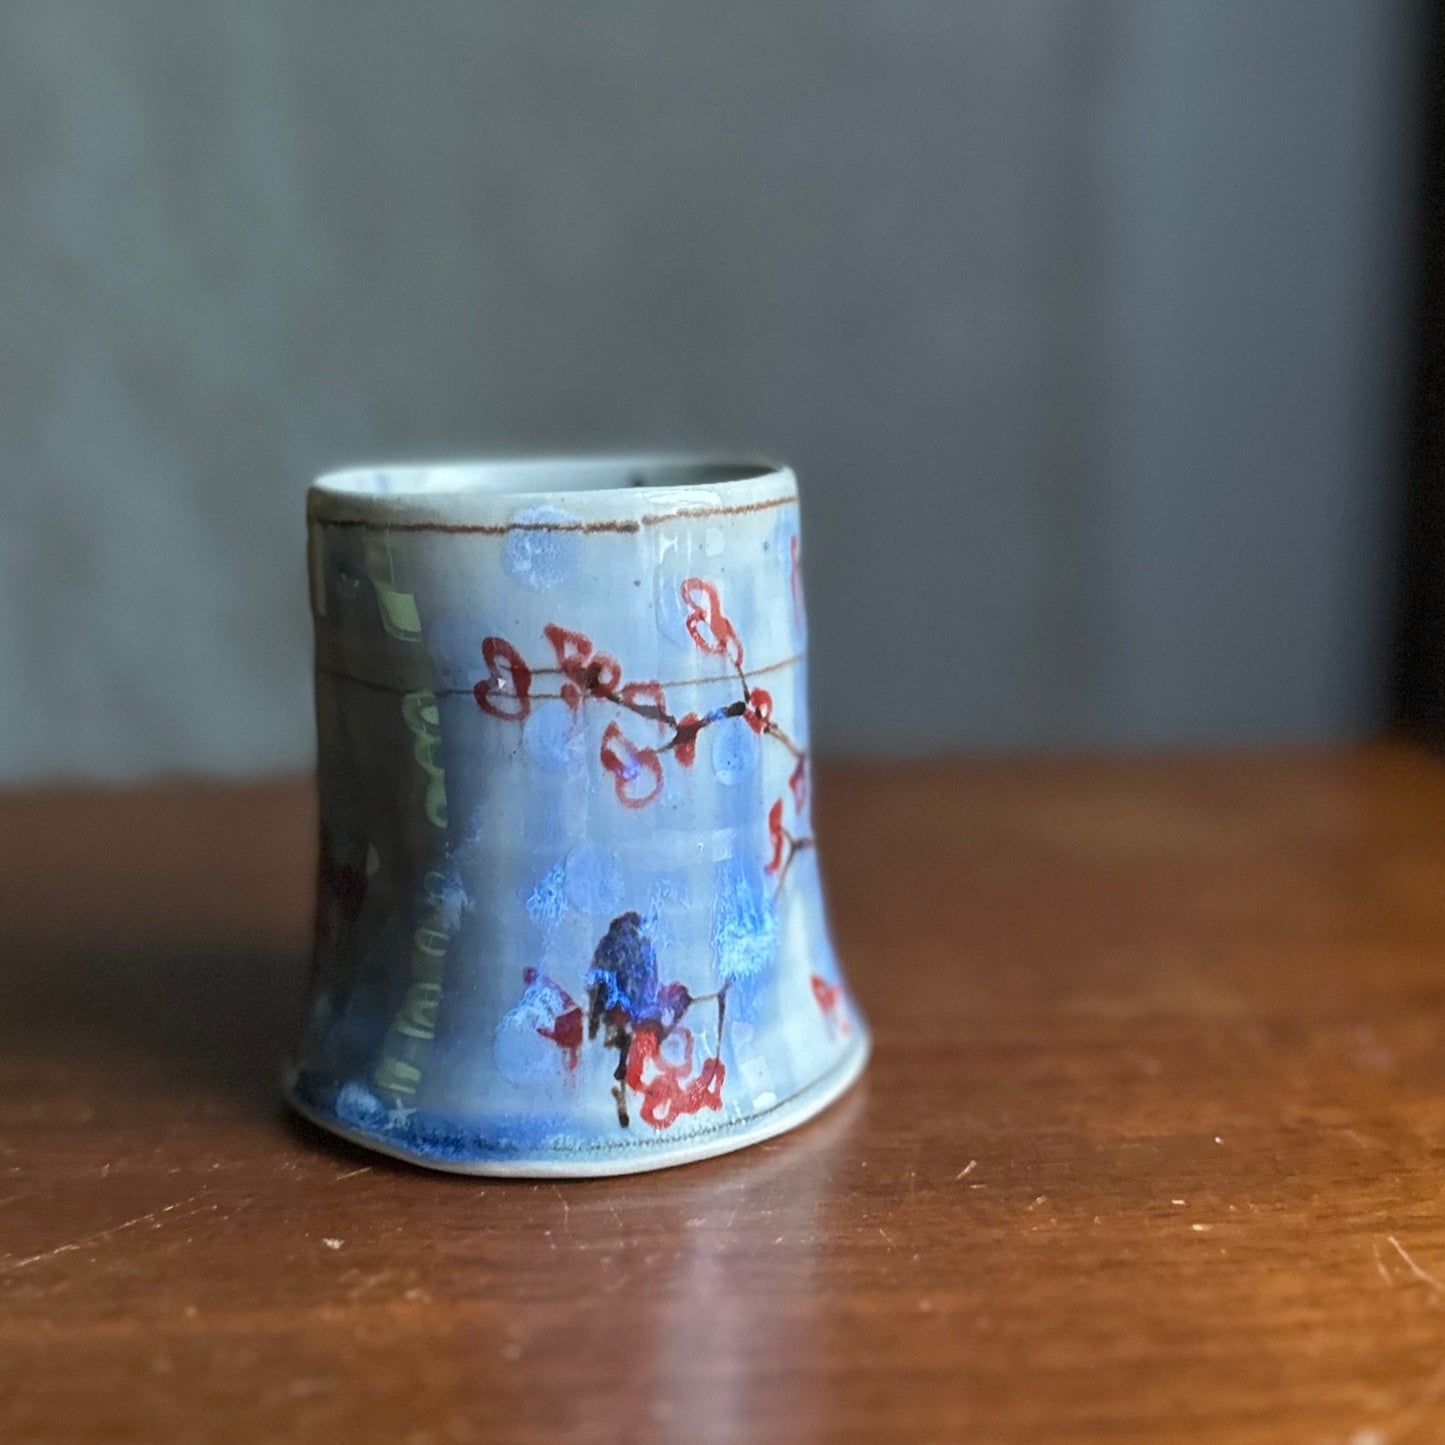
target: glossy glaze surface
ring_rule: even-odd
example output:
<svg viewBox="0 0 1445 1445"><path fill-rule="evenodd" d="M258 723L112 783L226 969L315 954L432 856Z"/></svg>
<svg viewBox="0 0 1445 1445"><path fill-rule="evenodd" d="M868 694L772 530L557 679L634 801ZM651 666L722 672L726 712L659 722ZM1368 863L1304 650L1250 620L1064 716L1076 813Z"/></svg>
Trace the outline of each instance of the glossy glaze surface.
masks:
<svg viewBox="0 0 1445 1445"><path fill-rule="evenodd" d="M455 1172L564 1176L652 1170L771 1137L824 1107L856 1077L868 1054L867 1029L847 993L829 937L812 834L804 614L797 485L791 471L766 465L624 459L486 464L349 472L322 479L309 495L311 592L315 624L322 840L308 1022L286 1089L301 1112L357 1142Z"/></svg>

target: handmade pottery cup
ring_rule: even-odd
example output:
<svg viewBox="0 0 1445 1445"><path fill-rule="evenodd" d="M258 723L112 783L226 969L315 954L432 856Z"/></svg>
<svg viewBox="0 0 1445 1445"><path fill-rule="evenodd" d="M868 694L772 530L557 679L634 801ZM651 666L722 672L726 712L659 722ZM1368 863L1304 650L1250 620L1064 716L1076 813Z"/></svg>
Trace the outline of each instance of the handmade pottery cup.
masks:
<svg viewBox="0 0 1445 1445"><path fill-rule="evenodd" d="M465 1173L564 1176L645 1171L735 1149L792 1128L829 1104L859 1075L869 1050L865 1023L847 994L828 934L813 841L797 486L791 470L767 464L655 459L561 459L343 471L321 478L308 494L309 558L315 637L321 839L308 1013L285 1089L300 1113L351 1140L421 1164Z"/></svg>

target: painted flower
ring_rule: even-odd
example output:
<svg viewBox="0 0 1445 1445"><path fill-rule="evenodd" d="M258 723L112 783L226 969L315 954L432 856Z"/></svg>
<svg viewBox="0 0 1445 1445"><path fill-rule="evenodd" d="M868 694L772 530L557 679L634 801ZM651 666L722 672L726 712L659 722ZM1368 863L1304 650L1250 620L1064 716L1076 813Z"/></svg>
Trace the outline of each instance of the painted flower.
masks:
<svg viewBox="0 0 1445 1445"><path fill-rule="evenodd" d="M663 772L661 760L656 749L649 747L639 747L624 734L616 721L608 724L601 741L600 760L604 769L613 775L616 795L625 807L635 810L645 807L658 797L663 788Z"/></svg>
<svg viewBox="0 0 1445 1445"><path fill-rule="evenodd" d="M771 725L773 702L771 694L762 688L751 688L748 693L743 718L754 733L761 734Z"/></svg>
<svg viewBox="0 0 1445 1445"><path fill-rule="evenodd" d="M523 721L531 711L530 693L532 678L531 670L513 645L501 637L489 636L482 642L482 655L489 674L475 684L474 695L479 707L488 714L506 720Z"/></svg>
<svg viewBox="0 0 1445 1445"><path fill-rule="evenodd" d="M569 993L552 979L530 967L523 972L525 988L521 998L498 1022L493 1041L494 1057L501 1074L517 1085L534 1085L556 1076L558 1050L565 1073L574 1073L578 1067L584 1032L583 1011Z"/></svg>
<svg viewBox="0 0 1445 1445"><path fill-rule="evenodd" d="M801 814L806 807L808 796L808 772L806 755L801 755L798 759L789 779L789 785L797 811Z"/></svg>
<svg viewBox="0 0 1445 1445"><path fill-rule="evenodd" d="M640 1095L640 1117L653 1128L666 1129L681 1115L720 1108L725 1068L720 1058L705 1058L694 1074L694 1034L680 1022L696 1001L683 983L660 983L655 951L639 914L631 911L614 919L596 948L586 978L589 996L588 1037L594 1037L605 1023L604 1044L620 1054L614 1091L620 1125L629 1126L628 1097ZM724 990L716 998L721 1029Z"/></svg>
<svg viewBox="0 0 1445 1445"><path fill-rule="evenodd" d="M832 1029L845 1036L850 1030L849 1022L843 1009L843 992L840 984L830 984L821 975L813 974L810 979L813 996Z"/></svg>
<svg viewBox="0 0 1445 1445"><path fill-rule="evenodd" d="M773 803L768 815L768 830L772 850L770 859L764 868L764 872L770 875L776 873L782 865L786 841L786 833L783 826L783 802L780 797Z"/></svg>
<svg viewBox="0 0 1445 1445"><path fill-rule="evenodd" d="M556 985L552 985L565 1007L552 1017L547 1028L538 1023L534 1028L538 1035L553 1042L563 1053L567 1069L574 1072L578 1066L584 1031L583 1011L566 992ZM528 974L535 974L529 968Z"/></svg>
<svg viewBox="0 0 1445 1445"><path fill-rule="evenodd" d="M608 654L595 651L591 639L584 634L549 623L544 629L544 634L553 648L558 668L564 679L561 694L563 701L575 709L585 696L611 697L621 678L621 667L617 659Z"/></svg>
<svg viewBox="0 0 1445 1445"><path fill-rule="evenodd" d="M653 1020L639 1026L629 1046L626 1085L641 1097L640 1113L643 1120L656 1130L666 1129L682 1115L694 1114L703 1109L721 1110L721 1094L726 1072L721 1058L705 1058L694 1076L693 1072L694 1040L691 1031L679 1024L666 1032Z"/></svg>
<svg viewBox="0 0 1445 1445"><path fill-rule="evenodd" d="M743 660L743 647L733 625L722 610L718 589L714 583L698 577L692 577L681 582L680 593L683 601L689 609L684 618L684 624L695 645L704 652L714 655L726 655L735 667L741 668Z"/></svg>

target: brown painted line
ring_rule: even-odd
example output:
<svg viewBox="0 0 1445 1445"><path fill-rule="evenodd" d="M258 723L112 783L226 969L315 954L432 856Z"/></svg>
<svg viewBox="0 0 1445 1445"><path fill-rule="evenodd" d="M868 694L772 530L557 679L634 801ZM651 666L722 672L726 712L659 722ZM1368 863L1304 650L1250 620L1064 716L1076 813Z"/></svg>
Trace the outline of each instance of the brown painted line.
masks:
<svg viewBox="0 0 1445 1445"><path fill-rule="evenodd" d="M513 531L528 531L570 533L637 533L642 527L660 525L680 519L700 519L748 514L788 505L797 501L797 494L719 508L692 508L664 513L647 514L638 519L586 522L518 522L503 524L453 524L422 522L378 522L370 520L310 517L309 521L319 526L344 529L357 528L385 532L415 532L492 535L504 535Z"/></svg>
<svg viewBox="0 0 1445 1445"><path fill-rule="evenodd" d="M749 514L777 508L798 502L797 493L786 496L761 500L750 503L742 503L720 508L689 508L666 513L648 514L641 519L644 525L658 525L681 518L692 519Z"/></svg>
<svg viewBox="0 0 1445 1445"><path fill-rule="evenodd" d="M318 674L354 684L369 690L400 696L416 692L426 691L437 697L468 696L473 695L474 687L447 688L402 687L365 678L317 663L314 670ZM665 691L670 689L733 683L737 682L737 675L734 673L712 677L680 679L656 684ZM798 664L806 655L800 652L761 667L746 669L748 680ZM558 700L562 693L545 693L533 692L528 695L534 700ZM556 673L556 668L537 671Z"/></svg>
<svg viewBox="0 0 1445 1445"><path fill-rule="evenodd" d="M735 671L728 674L701 678L686 678L656 683L665 689L718 684L736 681L738 676ZM777 671L801 661L807 655L800 651L760 667L744 669L748 678ZM562 668L552 667L531 668L532 677L564 675ZM532 693L533 697L558 697L562 694L548 694Z"/></svg>

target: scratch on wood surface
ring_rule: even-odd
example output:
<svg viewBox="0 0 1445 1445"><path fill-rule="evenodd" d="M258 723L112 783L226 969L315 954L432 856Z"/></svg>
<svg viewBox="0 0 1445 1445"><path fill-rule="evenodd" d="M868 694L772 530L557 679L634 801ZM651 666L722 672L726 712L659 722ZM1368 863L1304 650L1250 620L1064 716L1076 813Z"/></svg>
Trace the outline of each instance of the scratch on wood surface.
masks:
<svg viewBox="0 0 1445 1445"><path fill-rule="evenodd" d="M0 1274L7 1274L41 1261L52 1258L65 1253L79 1250L86 1241L81 1241L62 1245L43 1253L30 1256L6 1265L0 1269Z"/></svg>
<svg viewBox="0 0 1445 1445"><path fill-rule="evenodd" d="M1393 1280L1385 1266L1380 1253L1378 1243L1372 1245L1375 1264L1378 1273L1386 1285L1393 1285Z"/></svg>
<svg viewBox="0 0 1445 1445"><path fill-rule="evenodd" d="M969 1175L977 1166L978 1162L976 1159L970 1159L963 1169L955 1176L955 1182L963 1179Z"/></svg>
<svg viewBox="0 0 1445 1445"><path fill-rule="evenodd" d="M615 1225L619 1242L623 1240L625 1232L622 1219L613 1200L609 1197L606 1201L607 1207Z"/></svg>
<svg viewBox="0 0 1445 1445"><path fill-rule="evenodd" d="M889 1249L896 1249L895 1241L891 1238L881 1225L876 1227L878 1232L888 1245Z"/></svg>
<svg viewBox="0 0 1445 1445"><path fill-rule="evenodd" d="M563 1215L563 1232L570 1235L570 1207L561 1188L554 1183L552 1187L562 1205Z"/></svg>
<svg viewBox="0 0 1445 1445"><path fill-rule="evenodd" d="M1377 1140L1369 1137L1350 1127L1340 1126L1336 1131L1362 1149L1371 1149L1385 1147Z"/></svg>
<svg viewBox="0 0 1445 1445"><path fill-rule="evenodd" d="M335 1182L340 1182L371 1171L374 1166L370 1165L366 1165L337 1176Z"/></svg>
<svg viewBox="0 0 1445 1445"><path fill-rule="evenodd" d="M1415 1277L1427 1285L1438 1295L1445 1292L1445 1286L1433 1275L1419 1266L1413 1258L1394 1236L1387 1236L1388 1242L1396 1251Z"/></svg>
<svg viewBox="0 0 1445 1445"><path fill-rule="evenodd" d="M152 1224L159 1229L163 1223L176 1222L165 1217L201 1198L203 1194L197 1194L106 1229L31 1256L0 1265L0 1275L12 1273L27 1267L104 1241L124 1231L142 1224ZM215 1203L176 1217L178 1220L219 1208L221 1204Z"/></svg>

